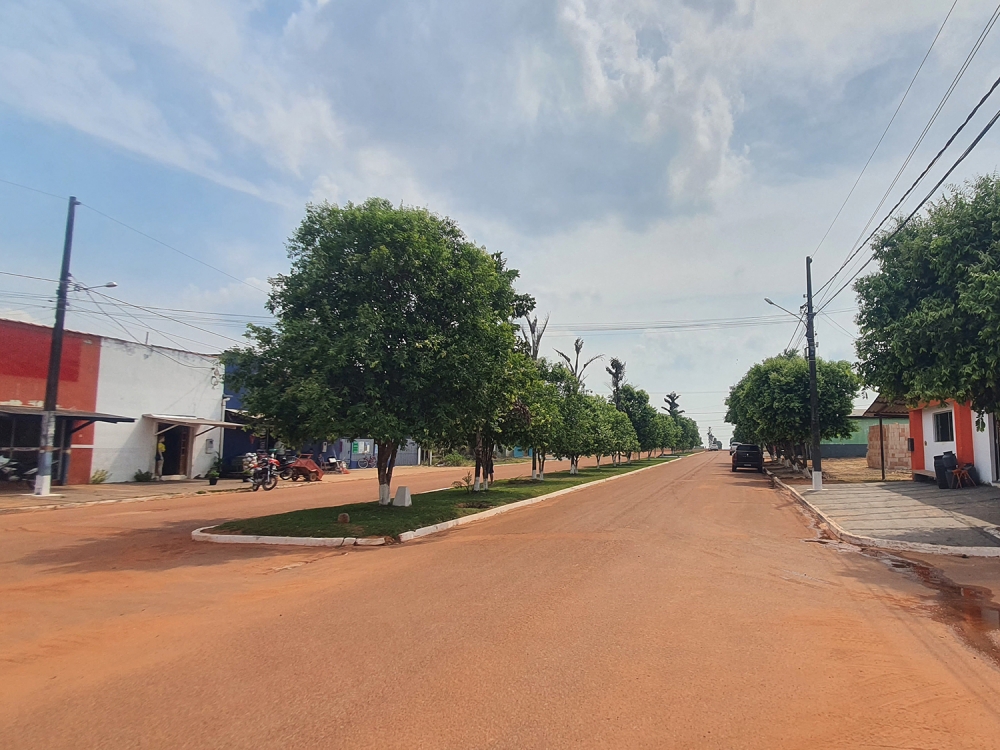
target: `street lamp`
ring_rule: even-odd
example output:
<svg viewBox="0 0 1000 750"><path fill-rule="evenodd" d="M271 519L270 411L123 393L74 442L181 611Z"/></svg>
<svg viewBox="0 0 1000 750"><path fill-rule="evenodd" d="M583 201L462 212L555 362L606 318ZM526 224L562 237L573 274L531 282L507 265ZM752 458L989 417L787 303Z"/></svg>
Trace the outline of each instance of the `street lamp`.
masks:
<svg viewBox="0 0 1000 750"><path fill-rule="evenodd" d="M116 282L112 281L103 284L87 287L74 280L72 281L73 291L80 292L84 292L101 288L115 288L118 286Z"/></svg>
<svg viewBox="0 0 1000 750"><path fill-rule="evenodd" d="M798 315L779 305L768 298L764 298L764 301L768 304L777 308L796 318L801 321L802 317L801 311Z"/></svg>

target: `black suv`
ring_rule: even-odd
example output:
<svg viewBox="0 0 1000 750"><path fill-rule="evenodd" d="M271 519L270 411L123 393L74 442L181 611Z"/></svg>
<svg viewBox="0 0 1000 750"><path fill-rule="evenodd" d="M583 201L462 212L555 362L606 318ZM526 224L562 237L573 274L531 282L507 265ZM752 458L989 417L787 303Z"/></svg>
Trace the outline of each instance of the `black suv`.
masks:
<svg viewBox="0 0 1000 750"><path fill-rule="evenodd" d="M732 456L732 470L733 472L742 467L755 469L763 474L763 453L760 446L749 444L739 444Z"/></svg>

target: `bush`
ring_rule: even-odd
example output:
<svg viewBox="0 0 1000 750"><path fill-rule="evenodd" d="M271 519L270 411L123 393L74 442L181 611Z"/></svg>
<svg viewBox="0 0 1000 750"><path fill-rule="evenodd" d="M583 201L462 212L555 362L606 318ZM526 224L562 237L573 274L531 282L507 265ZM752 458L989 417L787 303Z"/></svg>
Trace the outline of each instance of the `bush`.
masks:
<svg viewBox="0 0 1000 750"><path fill-rule="evenodd" d="M443 456L442 463L446 466L462 466L466 464L466 458L460 454L454 452Z"/></svg>
<svg viewBox="0 0 1000 750"><path fill-rule="evenodd" d="M467 493L471 493L474 488L474 481L472 472L470 471L464 476L462 480L453 482L452 487L456 489L464 489Z"/></svg>
<svg viewBox="0 0 1000 750"><path fill-rule="evenodd" d="M152 472L148 471L137 470L132 478L136 482L149 482L153 481L154 476Z"/></svg>
<svg viewBox="0 0 1000 750"><path fill-rule="evenodd" d="M94 471L90 479L90 484L100 484L106 482L109 477L109 472L104 469L99 469Z"/></svg>

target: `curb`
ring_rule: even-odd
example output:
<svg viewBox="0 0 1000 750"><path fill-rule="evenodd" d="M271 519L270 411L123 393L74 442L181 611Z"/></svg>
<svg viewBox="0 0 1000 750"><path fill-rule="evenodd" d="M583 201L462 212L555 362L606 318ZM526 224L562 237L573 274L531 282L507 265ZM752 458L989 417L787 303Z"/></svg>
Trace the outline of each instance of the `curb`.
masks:
<svg viewBox="0 0 1000 750"><path fill-rule="evenodd" d="M512 503L412 531L399 533L399 541L404 542L419 538L484 519L575 491L612 481L670 464L697 453L692 453L658 464L645 467L611 477L592 481L539 496ZM386 544L387 539L383 537L353 538L297 537L279 536L264 536L213 534L203 531L211 526L197 528L191 534L192 540L197 541L231 544L254 544L308 546L313 547L368 546L380 546Z"/></svg>
<svg viewBox="0 0 1000 750"><path fill-rule="evenodd" d="M1000 557L1000 547L960 547L893 540L857 535L847 531L834 521L827 517L818 507L811 503L794 488L778 479L771 471L766 469L765 472L777 486L789 491L806 509L817 517L825 528L838 540L862 547L868 547L893 551L971 557Z"/></svg>
<svg viewBox="0 0 1000 750"><path fill-rule="evenodd" d="M211 542L226 544L253 544L322 547L363 546L383 546L387 540L383 537L374 537L358 538L348 537L344 538L268 536L216 534L207 533L203 530L213 527L207 526L192 531L191 536L193 541Z"/></svg>

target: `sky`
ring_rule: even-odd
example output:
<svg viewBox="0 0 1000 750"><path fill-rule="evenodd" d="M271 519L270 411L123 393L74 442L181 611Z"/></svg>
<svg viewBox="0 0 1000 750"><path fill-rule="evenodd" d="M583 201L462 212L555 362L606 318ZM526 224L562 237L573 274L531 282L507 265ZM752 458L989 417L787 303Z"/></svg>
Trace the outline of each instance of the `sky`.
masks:
<svg viewBox="0 0 1000 750"><path fill-rule="evenodd" d="M208 352L234 345L248 321L263 321L268 278L288 269L285 245L309 201L358 202L375 195L452 216L472 240L504 254L550 324L541 348L550 359L583 336L586 354L624 359L628 379L660 405L666 392L680 392L682 409L725 442L732 431L723 421L727 391L752 364L800 342L795 319L764 302L764 297L795 311L805 290L805 256L812 254L817 289L840 267L872 216L880 220L1000 73L1000 30L987 36L894 188L887 190L995 10L987 2L955 1L767 0L591 0L463 2L127 0L5 0L0 15L0 272L0 316L51 324L54 283L9 275L58 276L68 195L78 197L71 272L82 286L119 285L72 294L68 325L77 330ZM853 360L855 295L848 287L816 319L820 357ZM1000 136L989 135L948 181L955 184L998 167ZM952 149L964 148L999 106L991 100ZM603 361L588 369L587 385L597 393L610 391Z"/></svg>

